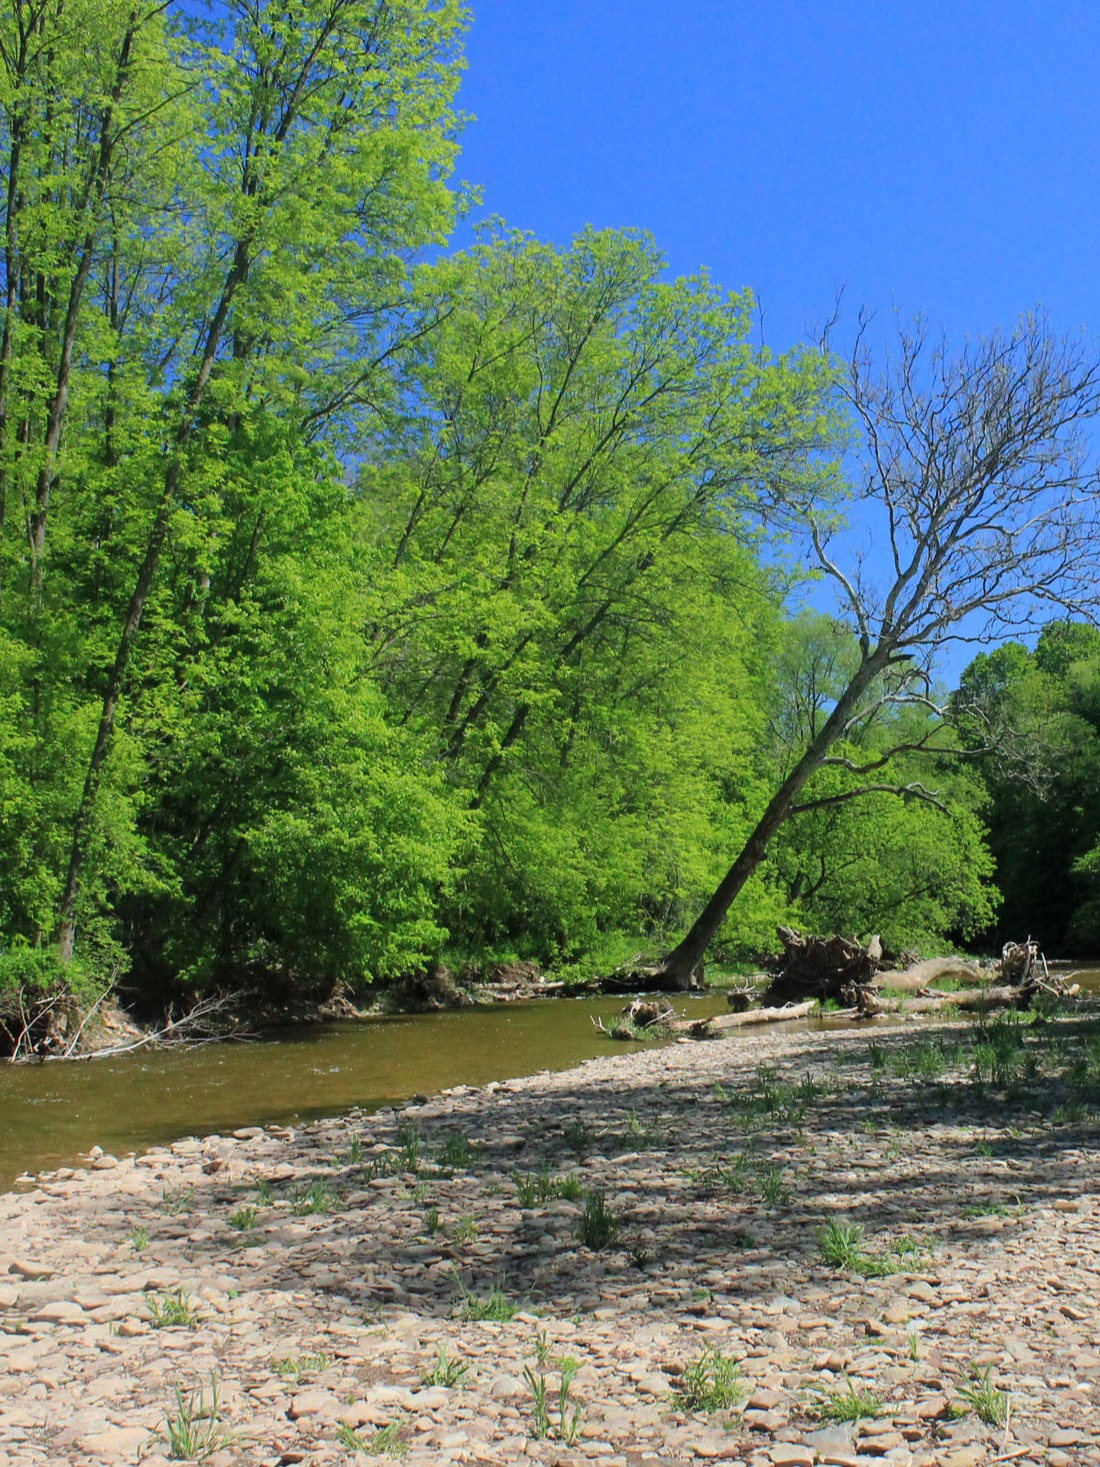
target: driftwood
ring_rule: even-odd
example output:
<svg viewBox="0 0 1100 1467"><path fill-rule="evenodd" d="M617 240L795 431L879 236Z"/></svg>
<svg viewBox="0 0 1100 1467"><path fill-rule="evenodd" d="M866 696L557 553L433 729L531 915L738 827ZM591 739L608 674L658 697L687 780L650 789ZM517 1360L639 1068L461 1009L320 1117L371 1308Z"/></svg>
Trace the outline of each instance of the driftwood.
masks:
<svg viewBox="0 0 1100 1467"><path fill-rule="evenodd" d="M1026 1010L1040 991L1059 997L1075 997L1080 991L1079 986L1058 979L1047 983L1038 982L1026 985L995 984L947 993L928 990L912 997L886 998L873 989L862 990L857 1005L859 1016L866 1018L888 1013L918 1014L938 1012L947 1009L956 1009L967 1013L1010 1008Z"/></svg>
<svg viewBox="0 0 1100 1467"><path fill-rule="evenodd" d="M857 1005L861 1017L870 1017L885 1013L926 1013L937 1012L947 1008L955 1008L968 1012L978 1010L1015 1007L1020 1003L1021 990L1012 986L990 986L947 993L926 990L921 994L903 998L888 998L873 990L867 990Z"/></svg>
<svg viewBox="0 0 1100 1467"><path fill-rule="evenodd" d="M1010 984L1027 985L1036 982L1049 983L1049 973L1046 961L1037 943L1029 937L1026 942L1020 944L1009 942L1003 947L1000 968L1003 981Z"/></svg>
<svg viewBox="0 0 1100 1467"><path fill-rule="evenodd" d="M630 1041L645 1038L645 1031L700 1039L717 1037L725 1031L741 1027L786 1021L807 1017L817 1009L816 999L781 1007L758 1008L695 1020L676 1018L674 1008L666 1001L657 1002L638 1000L624 1008L618 1021L608 1026L599 1018L592 1019L596 1029L609 1038Z"/></svg>
<svg viewBox="0 0 1100 1467"><path fill-rule="evenodd" d="M600 1018L594 1018L593 1022L598 1031L608 1037L621 1040L637 1040L646 1036L647 1032L672 1033L675 1027L675 1010L667 1000L656 1001L636 999L621 1010L619 1020L608 1028Z"/></svg>
<svg viewBox="0 0 1100 1467"><path fill-rule="evenodd" d="M982 971L978 964L956 957L945 957L922 961L903 971L886 970L877 973L873 980L875 987L915 992L931 987L946 978L961 979L977 982L982 978Z"/></svg>
<svg viewBox="0 0 1100 1467"><path fill-rule="evenodd" d="M830 999L840 1001L850 989L869 985L881 964L882 950L877 935L865 946L854 940L836 934L828 938L803 934L792 928L781 926L776 930L784 949L781 969L764 995L765 1004L804 1001L811 998L824 1002Z"/></svg>
<svg viewBox="0 0 1100 1467"><path fill-rule="evenodd" d="M672 1032L694 1038L710 1038L732 1029L746 1026L787 1021L807 1017L817 1009L816 999L786 1006L754 1009L743 1012L718 1015L708 1019L677 1021L670 1026Z"/></svg>

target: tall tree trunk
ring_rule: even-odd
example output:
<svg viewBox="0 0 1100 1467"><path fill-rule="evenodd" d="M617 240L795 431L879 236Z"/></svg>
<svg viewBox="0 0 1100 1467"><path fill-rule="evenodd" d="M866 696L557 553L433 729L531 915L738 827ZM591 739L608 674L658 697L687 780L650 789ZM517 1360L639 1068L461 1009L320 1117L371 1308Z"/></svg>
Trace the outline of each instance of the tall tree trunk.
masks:
<svg viewBox="0 0 1100 1467"><path fill-rule="evenodd" d="M76 928L76 908L101 775L113 738L115 719L133 646L138 635L183 475L184 458L224 334L233 300L249 273L251 240L242 240L238 245L209 328L198 374L176 432L174 449L166 465L164 483L117 647L114 662L106 685L97 733L86 773L80 804L75 816L66 877L58 907L57 938L60 958L67 963L73 956Z"/></svg>

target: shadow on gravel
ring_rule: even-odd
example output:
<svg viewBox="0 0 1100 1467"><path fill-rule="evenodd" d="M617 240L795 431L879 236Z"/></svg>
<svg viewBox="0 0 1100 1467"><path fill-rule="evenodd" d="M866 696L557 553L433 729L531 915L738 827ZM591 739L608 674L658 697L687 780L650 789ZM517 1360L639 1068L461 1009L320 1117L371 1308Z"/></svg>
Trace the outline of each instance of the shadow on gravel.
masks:
<svg viewBox="0 0 1100 1467"><path fill-rule="evenodd" d="M1100 1021L1090 1016L1025 1027L1006 1021L948 1027L800 1035L773 1049L744 1038L717 1041L711 1081L701 1087L676 1047L652 1067L595 1063L542 1083L463 1092L427 1105L312 1129L317 1161L306 1170L319 1211L302 1211L303 1180L265 1193L214 1186L203 1197L204 1222L251 1199L259 1207L256 1229L245 1236L212 1225L191 1244L195 1253L223 1256L227 1269L252 1240L269 1239L285 1252L273 1285L295 1291L306 1281L368 1317L395 1306L432 1316L501 1319L518 1307L574 1316L624 1301L692 1314L712 1311L723 1297L773 1299L796 1279L803 1293L869 1290L892 1273L935 1276L937 1252L982 1256L1025 1246L1032 1211L1089 1192L1093 1158L1100 1144ZM863 1228L864 1272L832 1268L823 1257L820 1234L829 1222ZM585 1225L586 1199L600 1193L610 1231L598 1249Z"/></svg>

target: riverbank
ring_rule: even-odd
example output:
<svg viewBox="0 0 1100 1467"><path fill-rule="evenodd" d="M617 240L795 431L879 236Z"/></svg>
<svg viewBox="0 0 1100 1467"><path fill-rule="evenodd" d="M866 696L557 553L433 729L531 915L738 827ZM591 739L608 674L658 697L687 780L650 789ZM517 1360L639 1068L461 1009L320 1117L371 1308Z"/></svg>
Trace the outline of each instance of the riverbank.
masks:
<svg viewBox="0 0 1100 1467"><path fill-rule="evenodd" d="M0 1464L139 1463L160 1467L171 1458L167 1434L205 1434L215 1465L354 1462L364 1450L404 1452L409 1464L602 1461L617 1467L700 1461L768 1467L871 1461L959 1467L998 1460L1066 1467L1100 1462L1100 1209L1090 1187L1100 1132L1090 1101L1100 1057L1086 1019L1027 1029L1008 1023L973 1049L971 1029L942 1025L827 1034L776 1032L601 1057L569 1071L450 1092L400 1110L180 1142L128 1161L100 1155L89 1172L62 1172L0 1206Z"/></svg>

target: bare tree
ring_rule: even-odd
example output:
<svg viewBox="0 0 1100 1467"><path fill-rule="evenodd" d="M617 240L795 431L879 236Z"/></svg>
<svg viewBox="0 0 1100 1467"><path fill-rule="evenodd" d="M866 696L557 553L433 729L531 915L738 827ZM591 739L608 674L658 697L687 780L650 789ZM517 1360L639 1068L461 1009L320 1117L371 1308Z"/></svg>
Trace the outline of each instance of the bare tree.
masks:
<svg viewBox="0 0 1100 1467"><path fill-rule="evenodd" d="M686 989L737 895L764 859L779 827L800 813L874 791L910 798L936 798L922 784L890 784L889 761L900 753L943 753L932 734L887 750L862 764L834 751L884 710L904 702L932 704L929 692L935 654L952 642L982 642L1023 632L1050 616L1051 607L1080 616L1095 605L1100 558L1097 476L1086 460L1084 431L1100 407L1100 361L1085 342L1053 338L1044 322L1028 316L1015 329L969 343L956 355L930 341L924 325L899 333L895 353L881 373L872 369L865 318L838 387L858 433L859 463L853 501L875 536L874 551L841 561L836 512L811 499L781 504L777 513L805 545L811 562L835 588L841 616L858 640L859 659L827 715L809 735L744 846L690 930L660 966L661 981L669 988ZM814 799L805 787L828 764L840 765L855 777L847 791Z"/></svg>

